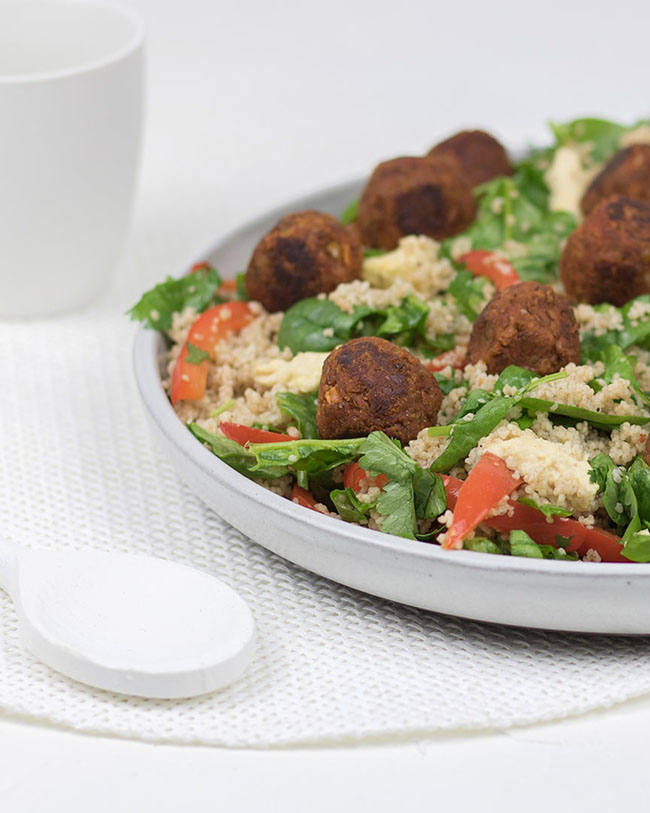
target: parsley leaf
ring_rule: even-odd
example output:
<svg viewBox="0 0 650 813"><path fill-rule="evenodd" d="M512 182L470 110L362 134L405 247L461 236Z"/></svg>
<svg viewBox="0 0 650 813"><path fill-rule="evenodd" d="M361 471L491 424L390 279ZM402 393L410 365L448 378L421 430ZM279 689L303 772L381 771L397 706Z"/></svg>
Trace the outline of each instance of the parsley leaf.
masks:
<svg viewBox="0 0 650 813"><path fill-rule="evenodd" d="M302 395L289 392L280 392L276 394L276 400L281 410L292 417L296 422L296 424L302 438L310 438L314 439L319 437L317 429L316 419L317 405L317 392Z"/></svg>
<svg viewBox="0 0 650 813"><path fill-rule="evenodd" d="M372 476L383 474L391 481L405 483L410 482L419 467L415 461L403 451L398 441L389 438L383 431L373 431L362 442L359 447L360 458L359 465Z"/></svg>
<svg viewBox="0 0 650 813"><path fill-rule="evenodd" d="M391 481L385 486L376 503L376 509L383 517L381 528L383 532L406 538L416 539L417 527L412 481L410 479L405 482Z"/></svg>
<svg viewBox="0 0 650 813"><path fill-rule="evenodd" d="M199 365L204 361L210 359L210 354L189 342L188 341L187 346L188 351L185 360L188 363L195 365Z"/></svg>
<svg viewBox="0 0 650 813"><path fill-rule="evenodd" d="M144 294L138 302L128 312L133 320L142 322L146 327L167 332L171 327L173 314L181 312L187 307L193 307L198 313L203 311L216 300L216 293L221 284L221 277L215 269L207 264L196 271L176 279L170 277Z"/></svg>

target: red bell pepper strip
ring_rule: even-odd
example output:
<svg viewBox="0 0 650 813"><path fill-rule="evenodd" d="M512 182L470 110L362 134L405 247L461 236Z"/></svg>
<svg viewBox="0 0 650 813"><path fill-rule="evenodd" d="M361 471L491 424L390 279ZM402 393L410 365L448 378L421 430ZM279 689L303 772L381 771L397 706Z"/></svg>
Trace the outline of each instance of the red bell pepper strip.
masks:
<svg viewBox="0 0 650 813"><path fill-rule="evenodd" d="M288 435L269 431L243 425L232 422L221 422L219 427L222 433L228 438L243 446L253 443L270 443L296 440L296 438Z"/></svg>
<svg viewBox="0 0 650 813"><path fill-rule="evenodd" d="M368 477L369 482L369 486L376 486L381 489L390 481L382 472L375 477L370 477L367 471L362 468L358 462L352 462L347 464L344 470L344 477L343 484L345 488L350 488L357 494L361 489L361 481Z"/></svg>
<svg viewBox="0 0 650 813"><path fill-rule="evenodd" d="M602 529L596 528L588 528L576 520L569 518L554 516L549 520L537 509L515 502L510 502L512 514L490 517L483 522L498 531L524 530L538 544L547 544L559 548L558 536L571 540L566 549L570 552L576 552L583 557L591 549L597 552L603 562L616 562L629 564L629 560L622 556L622 545L618 537ZM442 477L447 497L448 508L454 510L460 490L465 481L443 474Z"/></svg>
<svg viewBox="0 0 650 813"><path fill-rule="evenodd" d="M521 282L519 275L510 262L501 255L493 251L481 250L475 250L462 255L458 261L464 264L467 269L475 276L481 275L487 277L496 287L500 291L514 284Z"/></svg>
<svg viewBox="0 0 650 813"><path fill-rule="evenodd" d="M254 318L248 302L228 302L211 307L198 317L190 329L186 342L181 349L172 372L170 392L171 401L174 405L183 400L196 400L204 397L210 360L206 359L197 364L188 362L189 344L210 355L210 359L214 359L214 348L217 342L242 329Z"/></svg>
<svg viewBox="0 0 650 813"><path fill-rule="evenodd" d="M317 511L316 504L316 500L310 492L296 484L292 490L291 497L291 501L307 508Z"/></svg>
<svg viewBox="0 0 650 813"><path fill-rule="evenodd" d="M446 549L460 549L464 538L478 526L499 503L503 498L510 495L523 481L514 475L502 459L489 452L485 452L459 490L453 514L453 521L442 542L442 547Z"/></svg>

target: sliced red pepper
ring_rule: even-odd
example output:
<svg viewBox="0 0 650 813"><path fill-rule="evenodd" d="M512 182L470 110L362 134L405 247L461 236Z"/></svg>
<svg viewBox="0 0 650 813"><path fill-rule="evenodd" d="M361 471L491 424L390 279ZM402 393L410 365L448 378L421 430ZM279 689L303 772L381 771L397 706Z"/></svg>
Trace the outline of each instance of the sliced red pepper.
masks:
<svg viewBox="0 0 650 813"><path fill-rule="evenodd" d="M296 438L288 435L269 431L243 425L232 422L221 422L219 427L222 433L228 438L243 446L252 443L270 443L296 440Z"/></svg>
<svg viewBox="0 0 650 813"><path fill-rule="evenodd" d="M481 275L487 277L496 287L500 291L514 284L521 282L521 278L512 264L497 252L484 250L474 250L463 255L458 259L475 276Z"/></svg>
<svg viewBox="0 0 650 813"><path fill-rule="evenodd" d="M170 394L172 403L176 404L183 400L197 400L205 395L206 383L209 366L209 359L202 361L198 364L190 363L187 359L190 344L202 351L209 353L210 359L214 359L214 348L217 342L238 331L250 323L254 316L248 302L228 302L211 307L198 317L190 329L186 342L182 347L172 372Z"/></svg>
<svg viewBox="0 0 650 813"><path fill-rule="evenodd" d="M524 530L538 544L559 547L558 536L571 540L566 549L570 552L576 552L583 557L591 549L597 552L604 562L630 563L622 554L622 546L618 537L600 528L588 528L574 519L554 516L549 520L538 510L518 502L510 501L512 514L490 517L483 522L498 531ZM464 482L448 475L441 475L445 486L448 507L453 510Z"/></svg>
<svg viewBox="0 0 650 813"><path fill-rule="evenodd" d="M485 452L459 490L453 514L452 524L445 535L442 547L446 549L461 549L463 539L478 526L499 503L503 498L510 495L523 481L512 473L503 460L490 452Z"/></svg>
<svg viewBox="0 0 650 813"><path fill-rule="evenodd" d="M316 500L310 492L296 484L292 489L291 498L292 501L304 507L317 511L316 504Z"/></svg>
<svg viewBox="0 0 650 813"><path fill-rule="evenodd" d="M358 462L352 462L347 464L344 470L344 478L343 483L345 488L350 488L358 494L361 489L361 481L368 477L369 482L369 486L375 486L381 489L389 482L388 478L383 474L379 474L375 477L370 477L367 471L362 468Z"/></svg>

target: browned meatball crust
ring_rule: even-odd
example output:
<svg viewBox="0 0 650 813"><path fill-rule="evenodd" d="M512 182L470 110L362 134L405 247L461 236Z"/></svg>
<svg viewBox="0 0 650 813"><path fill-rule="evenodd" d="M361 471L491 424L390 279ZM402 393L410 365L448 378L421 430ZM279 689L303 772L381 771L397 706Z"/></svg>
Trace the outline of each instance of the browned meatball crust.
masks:
<svg viewBox="0 0 650 813"><path fill-rule="evenodd" d="M561 256L559 265L560 275L569 298L574 301L594 304L605 302L620 306L636 296L650 292L650 203L622 196L613 196L598 205L569 238Z"/></svg>
<svg viewBox="0 0 650 813"><path fill-rule="evenodd" d="M431 157L442 157L455 161L464 174L469 184L473 187L485 182L499 175L511 175L514 171L504 146L491 135L481 130L462 131L434 146L427 155Z"/></svg>
<svg viewBox="0 0 650 813"><path fill-rule="evenodd" d="M581 207L583 214L588 215L603 200L613 195L618 194L645 201L650 203L650 145L644 144L637 144L618 151L593 180L582 198Z"/></svg>
<svg viewBox="0 0 650 813"><path fill-rule="evenodd" d="M318 395L317 424L320 438L340 438L364 436L379 429L404 444L415 438L422 429L435 424L442 399L442 393L432 373L405 349L379 337L364 337L351 340L332 351L325 361Z"/></svg>
<svg viewBox="0 0 650 813"><path fill-rule="evenodd" d="M474 322L467 353L468 363L485 362L489 374L498 374L509 365L516 365L530 370L540 375L551 374L570 362L580 363L580 349L578 328L572 308L566 298L557 294L549 287L533 281L529 281L510 286L495 295Z"/></svg>
<svg viewBox="0 0 650 813"><path fill-rule="evenodd" d="M343 226L331 215L315 211L308 210L287 215L259 242L252 256L245 277L245 290L250 299L261 302L268 311L273 312L285 310L295 302L304 298L331 291L343 282L348 282L360 276L363 256L363 248L357 231Z"/></svg>
<svg viewBox="0 0 650 813"><path fill-rule="evenodd" d="M475 217L476 203L469 184L453 163L445 159L435 159L412 157L402 157L381 163L375 168L361 196L357 222L364 245L389 250L395 248L400 238L407 235L426 235L438 239L449 237L466 229Z"/></svg>

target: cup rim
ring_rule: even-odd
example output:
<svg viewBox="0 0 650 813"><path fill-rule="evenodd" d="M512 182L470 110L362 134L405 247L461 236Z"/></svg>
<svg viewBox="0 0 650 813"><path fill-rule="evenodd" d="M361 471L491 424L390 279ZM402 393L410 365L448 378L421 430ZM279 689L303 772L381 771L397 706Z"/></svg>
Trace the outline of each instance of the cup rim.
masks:
<svg viewBox="0 0 650 813"><path fill-rule="evenodd" d="M132 37L122 46L100 58L88 60L75 66L47 71L41 71L30 73L0 74L0 86L28 84L33 84L71 78L88 74L112 64L122 61L140 48L145 40L145 27L142 18L135 11L123 5L104 2L100 0L30 0L32 6L39 4L43 6L69 6L102 9L128 20L133 26ZM0 11L4 8L11 6L24 6L24 0L0 0Z"/></svg>

